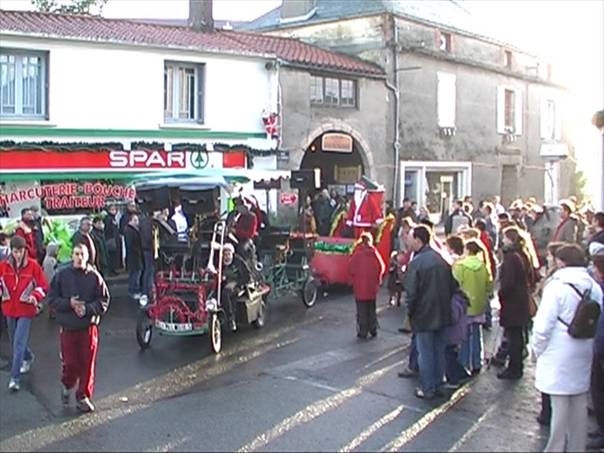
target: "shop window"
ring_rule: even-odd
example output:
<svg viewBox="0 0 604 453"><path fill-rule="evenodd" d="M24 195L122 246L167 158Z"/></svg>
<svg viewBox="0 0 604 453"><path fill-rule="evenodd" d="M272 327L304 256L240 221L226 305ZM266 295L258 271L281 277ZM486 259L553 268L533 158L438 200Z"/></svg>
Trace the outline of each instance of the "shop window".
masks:
<svg viewBox="0 0 604 453"><path fill-rule="evenodd" d="M47 53L15 51L2 49L0 53L0 119L47 119Z"/></svg>
<svg viewBox="0 0 604 453"><path fill-rule="evenodd" d="M203 123L204 119L204 65L196 64L187 64L170 62L166 62L164 69L164 118L166 122L192 122Z"/></svg>
<svg viewBox="0 0 604 453"><path fill-rule="evenodd" d="M315 76L311 76L310 87L310 94L311 104L316 105L320 105L346 107L356 107L357 103L357 86L356 81L352 80Z"/></svg>

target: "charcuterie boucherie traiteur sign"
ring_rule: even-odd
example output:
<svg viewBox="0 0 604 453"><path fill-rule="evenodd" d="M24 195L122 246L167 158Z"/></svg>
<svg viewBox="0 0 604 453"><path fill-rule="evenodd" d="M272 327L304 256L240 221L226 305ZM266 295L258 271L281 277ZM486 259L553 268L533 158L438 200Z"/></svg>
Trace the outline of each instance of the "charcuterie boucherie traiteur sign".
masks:
<svg viewBox="0 0 604 453"><path fill-rule="evenodd" d="M131 187L115 184L109 184L98 182L65 182L63 183L49 184L21 189L6 193L0 193L0 205L4 205L40 199L44 207L49 210L74 209L96 209L105 207L108 199L133 201L135 197L135 190Z"/></svg>

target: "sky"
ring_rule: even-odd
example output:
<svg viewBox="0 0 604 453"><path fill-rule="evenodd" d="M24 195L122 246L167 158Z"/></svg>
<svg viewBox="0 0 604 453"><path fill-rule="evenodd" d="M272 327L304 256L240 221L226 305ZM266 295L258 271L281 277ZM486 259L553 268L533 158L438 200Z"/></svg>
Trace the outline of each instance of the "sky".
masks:
<svg viewBox="0 0 604 453"><path fill-rule="evenodd" d="M579 168L585 171L592 181L596 176L591 157L595 129L590 123L593 113L604 108L604 0L456 0L498 36L506 37L523 49L530 50L547 58L553 64L555 77L569 88L576 100L576 111L572 112L574 137L573 141L577 154ZM186 18L188 14L188 0L109 0L103 10L104 17L145 18L164 18L169 19ZM221 20L251 20L271 10L280 4L282 0L214 0L214 18ZM0 0L0 8L5 9L31 9L31 0Z"/></svg>

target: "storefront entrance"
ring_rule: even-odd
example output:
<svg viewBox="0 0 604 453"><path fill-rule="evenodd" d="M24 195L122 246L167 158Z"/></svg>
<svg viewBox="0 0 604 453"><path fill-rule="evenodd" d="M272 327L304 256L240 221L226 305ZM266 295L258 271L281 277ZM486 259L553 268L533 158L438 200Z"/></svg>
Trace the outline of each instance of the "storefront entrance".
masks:
<svg viewBox="0 0 604 453"><path fill-rule="evenodd" d="M471 164L466 162L410 162L401 163L401 192L402 198L408 198L412 201L416 201L419 207L426 207L432 219L436 223L440 222L443 212L449 212L455 199L471 194Z"/></svg>
<svg viewBox="0 0 604 453"><path fill-rule="evenodd" d="M338 132L327 132L317 137L306 150L300 169L311 170L320 169L321 188L335 189L341 195L354 193L354 184L358 181L365 171L361 156L361 148L357 141L350 135Z"/></svg>

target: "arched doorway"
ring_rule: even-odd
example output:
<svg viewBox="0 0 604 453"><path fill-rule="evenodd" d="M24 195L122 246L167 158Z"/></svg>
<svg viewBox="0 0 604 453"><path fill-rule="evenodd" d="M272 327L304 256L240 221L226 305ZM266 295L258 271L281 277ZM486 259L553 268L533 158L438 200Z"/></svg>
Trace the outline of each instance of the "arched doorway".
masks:
<svg viewBox="0 0 604 453"><path fill-rule="evenodd" d="M329 131L321 134L315 138L306 150L300 166L300 170L309 170L320 169L321 188L335 189L339 193L343 195L354 191L354 183L359 180L365 171L362 155L363 150L357 140L349 134L336 131Z"/></svg>

